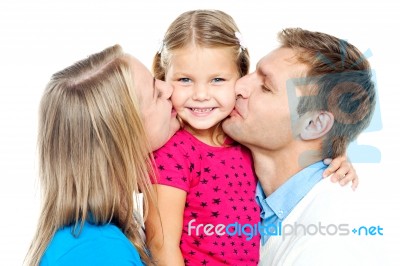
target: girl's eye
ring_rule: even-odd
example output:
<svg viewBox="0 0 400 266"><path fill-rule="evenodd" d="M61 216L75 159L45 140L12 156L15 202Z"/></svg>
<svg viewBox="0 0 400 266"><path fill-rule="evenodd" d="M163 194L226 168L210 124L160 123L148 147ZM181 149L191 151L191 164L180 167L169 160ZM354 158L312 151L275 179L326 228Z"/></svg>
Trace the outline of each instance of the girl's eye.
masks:
<svg viewBox="0 0 400 266"><path fill-rule="evenodd" d="M179 78L178 81L183 83L187 83L191 82L190 78Z"/></svg>
<svg viewBox="0 0 400 266"><path fill-rule="evenodd" d="M218 82L222 82L226 80L222 78L214 78L212 81L212 82L217 83Z"/></svg>

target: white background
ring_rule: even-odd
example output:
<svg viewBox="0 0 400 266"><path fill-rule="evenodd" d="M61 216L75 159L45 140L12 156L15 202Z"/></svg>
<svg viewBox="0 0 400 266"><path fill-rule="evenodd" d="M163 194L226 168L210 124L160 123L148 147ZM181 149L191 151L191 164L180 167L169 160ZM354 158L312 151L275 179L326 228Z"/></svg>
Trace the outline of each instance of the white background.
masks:
<svg viewBox="0 0 400 266"><path fill-rule="evenodd" d="M337 0L324 3L320 1L249 1L189 1L173 2L149 0L145 1L75 1L1 0L0 5L0 209L0 265L21 265L34 232L39 212L40 193L37 181L37 160L36 156L37 112L41 94L51 74L90 54L119 42L128 53L133 54L149 67L165 30L175 17L187 10L201 8L211 8L224 10L234 17L250 49L253 70L258 59L277 46L276 33L284 27L300 27L329 33L353 43L363 52L370 49L373 55L369 59L376 73L382 124L383 128L378 131L365 133L359 137L358 143L372 145L381 151L381 162L354 164L362 182L357 192L363 200L359 209L355 210L359 215L360 225L383 227L384 236L371 236L360 238L360 245L365 245L365 254L372 256L371 264L399 264L398 256L399 220L399 190L395 182L399 177L397 156L399 132L399 100L398 63L400 59L398 44L394 39L398 33L400 9L396 1L383 0L370 3L363 1Z"/></svg>

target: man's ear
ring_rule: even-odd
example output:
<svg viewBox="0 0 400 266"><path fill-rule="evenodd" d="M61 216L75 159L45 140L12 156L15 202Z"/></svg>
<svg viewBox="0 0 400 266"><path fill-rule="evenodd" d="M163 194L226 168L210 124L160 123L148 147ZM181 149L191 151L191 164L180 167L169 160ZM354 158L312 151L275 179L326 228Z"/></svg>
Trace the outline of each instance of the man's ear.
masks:
<svg viewBox="0 0 400 266"><path fill-rule="evenodd" d="M325 135L329 132L332 127L334 123L334 117L332 113L325 111L317 111L319 112L313 112L305 115L309 115L306 119L302 129L301 130L300 137L304 140L310 140L317 139L324 136Z"/></svg>

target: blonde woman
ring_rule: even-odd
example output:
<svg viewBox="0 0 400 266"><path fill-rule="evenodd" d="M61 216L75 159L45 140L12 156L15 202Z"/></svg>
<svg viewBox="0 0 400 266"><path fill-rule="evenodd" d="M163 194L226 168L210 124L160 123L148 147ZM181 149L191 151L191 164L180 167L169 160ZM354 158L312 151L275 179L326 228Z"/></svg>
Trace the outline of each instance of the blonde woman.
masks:
<svg viewBox="0 0 400 266"><path fill-rule="evenodd" d="M140 265L153 263L142 237L141 221L136 216L138 205L134 195L140 192L144 195L144 215L146 219L148 206L153 200L152 191L149 177L152 173L151 152L160 147L172 136L179 127L170 99L172 88L164 82L153 78L149 71L135 58L125 53L118 44L99 53L92 55L53 75L41 100L38 144L39 148L40 178L43 202L37 230L26 259L27 265Z"/></svg>

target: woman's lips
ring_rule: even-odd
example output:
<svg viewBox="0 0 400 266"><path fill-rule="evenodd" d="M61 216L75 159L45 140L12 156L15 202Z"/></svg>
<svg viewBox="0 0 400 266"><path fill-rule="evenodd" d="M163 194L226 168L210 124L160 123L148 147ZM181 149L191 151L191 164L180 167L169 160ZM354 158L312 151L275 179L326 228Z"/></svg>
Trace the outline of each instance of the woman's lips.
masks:
<svg viewBox="0 0 400 266"><path fill-rule="evenodd" d="M173 107L171 110L171 115L172 117L176 117L177 116L177 112Z"/></svg>

